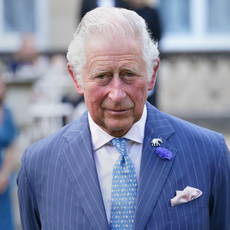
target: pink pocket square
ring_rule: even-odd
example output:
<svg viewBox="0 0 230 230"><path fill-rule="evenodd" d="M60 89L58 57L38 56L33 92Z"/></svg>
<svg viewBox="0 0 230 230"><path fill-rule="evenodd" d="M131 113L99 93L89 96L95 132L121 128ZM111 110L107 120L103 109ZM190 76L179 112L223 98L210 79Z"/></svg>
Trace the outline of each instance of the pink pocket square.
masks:
<svg viewBox="0 0 230 230"><path fill-rule="evenodd" d="M171 206L174 206L191 201L192 200L196 199L202 195L202 191L199 190L199 189L187 186L183 191L176 191L176 196L170 200L171 202Z"/></svg>

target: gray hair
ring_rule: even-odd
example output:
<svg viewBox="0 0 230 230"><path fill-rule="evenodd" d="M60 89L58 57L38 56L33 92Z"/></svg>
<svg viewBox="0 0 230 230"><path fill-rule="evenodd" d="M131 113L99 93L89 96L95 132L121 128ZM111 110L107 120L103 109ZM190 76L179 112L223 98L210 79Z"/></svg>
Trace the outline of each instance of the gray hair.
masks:
<svg viewBox="0 0 230 230"><path fill-rule="evenodd" d="M99 7L89 12L85 15L80 23L77 28L74 34L74 38L70 44L68 48L67 58L69 62L70 67L73 72L78 83L83 87L82 70L86 63L86 54L85 50L87 41L97 36L98 37L102 36L107 38L111 41L114 41L115 39L114 33L120 36L125 37L130 37L131 35L135 38L140 39L142 50L142 57L146 64L147 68L147 74L148 82L151 81L154 70L154 68L158 63L157 59L159 55L157 45L152 39L145 22L138 14L133 11L120 8L106 7Z"/></svg>

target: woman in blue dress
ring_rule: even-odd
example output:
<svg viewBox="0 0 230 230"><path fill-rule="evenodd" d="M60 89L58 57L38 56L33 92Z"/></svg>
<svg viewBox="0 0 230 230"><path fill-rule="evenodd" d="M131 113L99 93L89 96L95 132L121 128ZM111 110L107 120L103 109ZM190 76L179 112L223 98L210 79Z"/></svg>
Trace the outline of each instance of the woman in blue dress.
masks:
<svg viewBox="0 0 230 230"><path fill-rule="evenodd" d="M12 144L15 138L16 134L16 127L11 114L10 110L5 107L2 103L4 92L5 86L2 80L0 76L0 230L14 230L13 223L12 212L11 208L10 187L10 178L13 166L13 155Z"/></svg>

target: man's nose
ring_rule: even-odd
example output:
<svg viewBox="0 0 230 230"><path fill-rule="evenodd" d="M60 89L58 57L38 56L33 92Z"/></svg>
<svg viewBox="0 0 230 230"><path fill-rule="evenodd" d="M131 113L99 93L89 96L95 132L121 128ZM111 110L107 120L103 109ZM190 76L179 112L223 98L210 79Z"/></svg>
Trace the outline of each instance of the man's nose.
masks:
<svg viewBox="0 0 230 230"><path fill-rule="evenodd" d="M125 88L124 82L122 80L119 76L114 76L111 82L110 83L110 87L109 91L110 90L108 95L111 100L116 103L119 103L120 102L126 97Z"/></svg>

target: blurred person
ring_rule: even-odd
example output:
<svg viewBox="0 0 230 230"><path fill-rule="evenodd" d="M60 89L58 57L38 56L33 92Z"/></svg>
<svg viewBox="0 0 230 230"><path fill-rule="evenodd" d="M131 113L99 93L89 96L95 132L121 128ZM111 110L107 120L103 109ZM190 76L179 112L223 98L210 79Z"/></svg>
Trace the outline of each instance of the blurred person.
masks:
<svg viewBox="0 0 230 230"><path fill-rule="evenodd" d="M34 34L24 34L22 37L21 44L19 50L14 53L9 59L7 65L8 63L8 74L10 74L10 76L20 78L27 79L39 77L43 75L48 71L49 65L49 58L46 56L39 54L38 50L37 50L35 38Z"/></svg>
<svg viewBox="0 0 230 230"><path fill-rule="evenodd" d="M22 158L22 165L18 175L18 196L23 230L56 229L74 230L75 229L86 230L90 229L99 230L119 229L138 230L156 229L161 230L170 229L223 230L230 229L230 154L222 135L212 131L197 126L162 112L146 101L148 93L154 86L159 65L159 52L156 45L149 35L145 22L140 16L133 11L111 7L112 8L96 8L86 14L79 25L69 46L67 56L68 62L68 69L78 93L84 95L87 109L81 117L50 136L34 144L26 149Z"/></svg>
<svg viewBox="0 0 230 230"><path fill-rule="evenodd" d="M82 2L80 14L80 19L82 19L87 12L92 10L93 9L97 7L116 7L127 8L128 6L124 0L82 0Z"/></svg>
<svg viewBox="0 0 230 230"><path fill-rule="evenodd" d="M16 127L11 113L9 109L3 104L3 100L5 91L5 85L3 81L0 75L0 230L14 230L11 206L11 197L10 182L11 174L13 170L13 164L14 160L13 153L13 144L16 134Z"/></svg>
<svg viewBox="0 0 230 230"><path fill-rule="evenodd" d="M148 0L127 0L127 2L129 6L130 9L133 10L139 15L143 18L144 18L147 24L153 38L153 39L159 43L162 33L162 28L160 18L157 9L149 6ZM150 103L156 107L158 107L157 100L157 90L158 88L156 83L154 87L148 94L148 99L147 99Z"/></svg>
<svg viewBox="0 0 230 230"><path fill-rule="evenodd" d="M162 32L161 23L159 15L157 9L152 7L149 7L148 0L127 0L128 5L131 10L133 10L139 15L143 18L144 18L147 24L152 36L155 41L159 42L161 38Z"/></svg>
<svg viewBox="0 0 230 230"><path fill-rule="evenodd" d="M21 67L22 67L26 65L34 65L36 62L38 57L38 53L35 44L35 39L33 34L25 34L22 38L22 40L21 45L19 49L13 56L10 61L10 67L15 74Z"/></svg>

